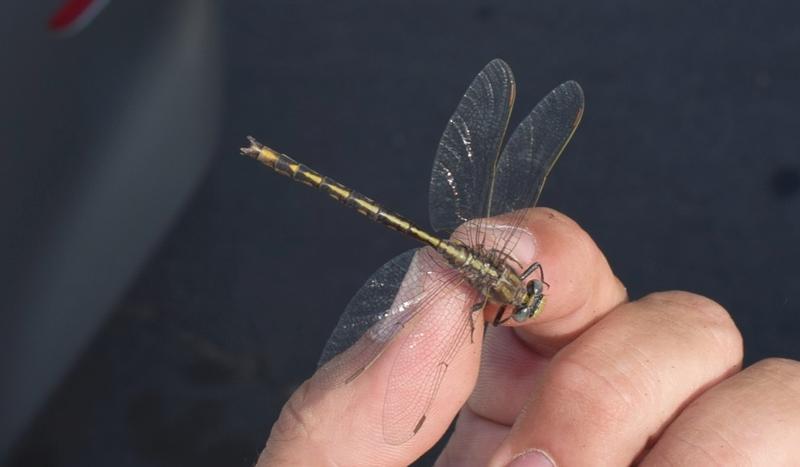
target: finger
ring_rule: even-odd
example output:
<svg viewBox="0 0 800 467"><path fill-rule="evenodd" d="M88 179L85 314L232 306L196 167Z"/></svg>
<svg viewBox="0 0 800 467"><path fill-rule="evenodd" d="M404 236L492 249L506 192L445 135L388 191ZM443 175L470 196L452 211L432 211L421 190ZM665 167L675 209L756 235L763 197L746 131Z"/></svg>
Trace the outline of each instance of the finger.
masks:
<svg viewBox="0 0 800 467"><path fill-rule="evenodd" d="M542 266L543 275L549 286L545 290L546 301L542 313L535 318L518 325L516 334L541 355L551 355L569 342L613 308L627 299L626 289L613 273L605 257L588 234L573 220L555 210L544 208L534 208L529 214L526 225L520 226L528 235L522 235L513 252L514 256L525 266L538 261ZM505 217L501 216L493 222L501 225Z"/></svg>
<svg viewBox="0 0 800 467"><path fill-rule="evenodd" d="M729 378L705 393L685 409L677 419L669 426L643 461L641 466L682 465L768 466L783 465L795 465L800 457L800 445L797 441L800 437L800 362L781 359L769 359L758 363Z"/></svg>
<svg viewBox="0 0 800 467"><path fill-rule="evenodd" d="M626 299L626 290L613 273L603 255L585 231L564 215L550 209L536 208L528 215L529 223L521 227L527 232L516 246L513 254L525 265L537 260L543 265L546 280L552 285L546 292L548 301L542 314L519 328L501 327L488 329L481 359L481 369L476 386L468 402L468 408L478 417L468 417L458 421L461 430L455 431L444 452L447 457L453 449L456 456L464 450L460 446L470 443L460 437L480 430L468 426L471 422L483 426L484 421L510 427L549 362L549 357L620 303ZM478 450L491 453L498 447L496 443L478 446ZM502 226L504 218L500 217L494 220Z"/></svg>
<svg viewBox="0 0 800 467"><path fill-rule="evenodd" d="M538 354L518 337L514 329L505 326L492 329L488 329L484 337L479 376L474 389L466 405L478 415L495 423L510 427L530 397L531 393L542 378L551 359Z"/></svg>
<svg viewBox="0 0 800 467"><path fill-rule="evenodd" d="M465 407L460 413L453 433L447 445L435 463L435 467L487 466L495 447L499 445L508 433L508 427L485 419L473 413L469 408ZM484 449L487 445L491 449Z"/></svg>
<svg viewBox="0 0 800 467"><path fill-rule="evenodd" d="M726 311L710 300L685 292L670 292L651 295L638 301L620 306L562 350L551 362L539 380L507 437L492 459L491 466L505 466L522 453L534 451L545 452L559 465L629 465L646 446L686 404L706 389L739 369L742 353L741 336Z"/></svg>
<svg viewBox="0 0 800 467"><path fill-rule="evenodd" d="M531 223L524 228L531 233L531 241L519 242L515 251L524 260L539 260L546 270L546 279L551 285L547 292L546 308L539 316L522 326L513 328L501 327L488 329L482 355L481 372L475 389L469 400L470 407L478 414L494 421L511 425L525 402L535 382L549 361L549 357L627 298L625 289L613 273L603 255L585 231L569 218L550 209L536 208L529 217Z"/></svg>
<svg viewBox="0 0 800 467"><path fill-rule="evenodd" d="M478 322L473 334L463 334L464 343L449 364L431 363L444 340L451 337L452 322L465 323L464 319L473 316L463 310L472 306L476 292L464 285L454 285L444 294L435 294L413 320L405 325L387 344L385 351L359 375L359 366L364 364L358 353L374 341L369 333L352 347L329 362L295 392L285 406L273 428L266 447L259 460L260 466L273 465L408 465L433 446L442 435L468 396L476 379L483 328ZM408 407L414 406L417 387L424 391L426 371L446 371L437 395L424 412L408 415L413 418L409 429L419 429L406 443L394 445L386 439L386 408L389 401L402 402L407 395L410 400ZM425 277L437 283L436 276L448 273L425 267ZM405 277L424 277L410 272ZM332 385L331 380L343 383ZM389 432L397 427L390 425Z"/></svg>

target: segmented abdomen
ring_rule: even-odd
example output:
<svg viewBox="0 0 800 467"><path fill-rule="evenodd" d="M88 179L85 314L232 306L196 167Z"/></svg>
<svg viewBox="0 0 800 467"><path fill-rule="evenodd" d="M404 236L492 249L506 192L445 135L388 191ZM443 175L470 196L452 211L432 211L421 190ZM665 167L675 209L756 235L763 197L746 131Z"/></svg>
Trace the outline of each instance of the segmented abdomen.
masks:
<svg viewBox="0 0 800 467"><path fill-rule="evenodd" d="M436 247L441 243L440 239L426 232L402 216L387 210L369 198L329 178L324 176L284 154L279 153L258 142L253 138L249 136L250 146L242 149L242 153L257 160L275 171L296 181L319 189L338 201L351 207L367 217L388 227L406 234L426 244Z"/></svg>

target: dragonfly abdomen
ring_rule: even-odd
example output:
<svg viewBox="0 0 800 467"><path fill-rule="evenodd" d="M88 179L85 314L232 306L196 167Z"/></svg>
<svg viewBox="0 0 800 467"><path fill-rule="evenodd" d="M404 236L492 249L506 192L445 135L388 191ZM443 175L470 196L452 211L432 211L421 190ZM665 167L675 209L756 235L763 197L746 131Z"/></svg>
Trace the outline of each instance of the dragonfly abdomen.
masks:
<svg viewBox="0 0 800 467"><path fill-rule="evenodd" d="M438 247L442 241L437 237L428 233L407 219L400 215L385 209L379 204L367 197L315 171L286 155L273 150L257 141L252 137L248 137L251 146L241 149L242 153L253 158L277 172L296 181L323 191L336 200L353 208L360 213L375 221L434 247Z"/></svg>

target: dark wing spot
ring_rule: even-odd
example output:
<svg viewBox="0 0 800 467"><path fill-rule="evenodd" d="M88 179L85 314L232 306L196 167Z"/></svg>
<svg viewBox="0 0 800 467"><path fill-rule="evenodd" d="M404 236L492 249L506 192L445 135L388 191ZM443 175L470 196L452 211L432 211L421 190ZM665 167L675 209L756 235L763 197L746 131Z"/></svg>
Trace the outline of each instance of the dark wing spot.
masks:
<svg viewBox="0 0 800 467"><path fill-rule="evenodd" d="M426 419L426 417L427 416L423 415L418 422L413 431L414 434L418 433Z"/></svg>

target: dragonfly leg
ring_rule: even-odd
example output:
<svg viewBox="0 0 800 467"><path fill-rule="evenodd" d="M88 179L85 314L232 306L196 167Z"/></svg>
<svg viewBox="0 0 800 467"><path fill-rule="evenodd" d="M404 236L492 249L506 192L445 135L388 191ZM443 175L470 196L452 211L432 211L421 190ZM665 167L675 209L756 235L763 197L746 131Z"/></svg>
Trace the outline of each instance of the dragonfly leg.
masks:
<svg viewBox="0 0 800 467"><path fill-rule="evenodd" d="M516 259L513 255L509 255L507 259L511 261L517 265L521 269L525 268L524 267L521 263L521 262Z"/></svg>
<svg viewBox="0 0 800 467"><path fill-rule="evenodd" d="M508 320L508 318L504 319L502 319L502 317L505 312L507 305L504 305L499 308L497 313L492 323L493 326L497 326L503 323Z"/></svg>
<svg viewBox="0 0 800 467"><path fill-rule="evenodd" d="M470 319L470 342L471 344L474 343L474 334L475 326L474 321L470 315L469 321Z"/></svg>
<svg viewBox="0 0 800 467"><path fill-rule="evenodd" d="M471 308L471 313L479 312L483 310L489 298L485 298L480 302L475 303ZM470 324L471 328L470 337L470 343L474 343L474 334L475 326L474 321L470 315Z"/></svg>
<svg viewBox="0 0 800 467"><path fill-rule="evenodd" d="M540 279L544 285L546 285L549 289L549 284L544 280L543 269L540 263L535 262L525 270L520 276L523 280L530 276L534 271L538 270L540 274Z"/></svg>

